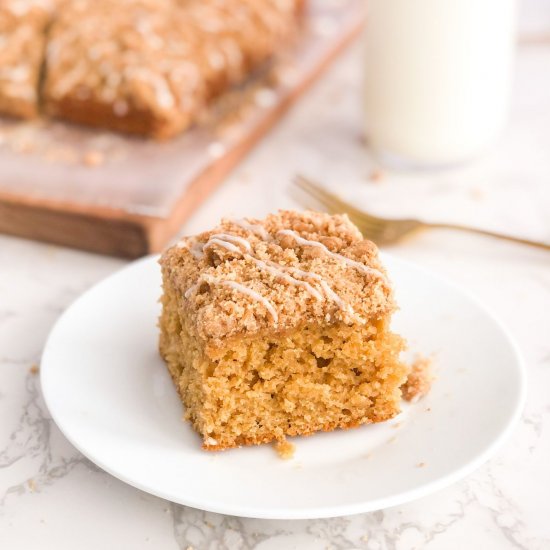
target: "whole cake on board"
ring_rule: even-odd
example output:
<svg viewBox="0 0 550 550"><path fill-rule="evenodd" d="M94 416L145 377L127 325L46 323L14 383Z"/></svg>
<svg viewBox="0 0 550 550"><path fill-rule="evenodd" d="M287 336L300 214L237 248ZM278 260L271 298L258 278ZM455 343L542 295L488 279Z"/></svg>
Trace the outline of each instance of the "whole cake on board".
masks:
<svg viewBox="0 0 550 550"><path fill-rule="evenodd" d="M72 122L160 139L172 137L189 127L211 101L232 86L243 81L264 64L291 39L297 31L304 0L3 0L0 5L0 113L27 118L35 116L42 110L48 115Z"/></svg>

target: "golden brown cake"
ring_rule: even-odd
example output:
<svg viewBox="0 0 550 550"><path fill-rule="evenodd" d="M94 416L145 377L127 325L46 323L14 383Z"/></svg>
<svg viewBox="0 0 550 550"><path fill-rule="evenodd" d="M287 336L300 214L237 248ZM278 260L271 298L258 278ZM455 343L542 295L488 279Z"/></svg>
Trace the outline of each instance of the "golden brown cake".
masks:
<svg viewBox="0 0 550 550"><path fill-rule="evenodd" d="M0 113L22 118L31 118L37 115L39 104L38 88L44 53L46 34L46 29L53 7L53 0L1 0L0 5Z"/></svg>
<svg viewBox="0 0 550 550"><path fill-rule="evenodd" d="M196 120L204 106L230 86L241 81L271 56L295 31L299 0L72 0L58 12L49 32L44 90L45 105L49 114L69 121L162 139L173 136L185 129Z"/></svg>
<svg viewBox="0 0 550 550"><path fill-rule="evenodd" d="M364 238L346 216L330 216L322 213L282 211L263 220L224 220L212 231L183 239L164 253L161 259L163 281L160 350L183 402L186 416L203 439L203 449L212 450L284 440L289 435L308 435L320 430L331 430L387 420L399 412L401 389L409 369L398 359L404 341L390 330L390 317L395 308L390 285L374 244Z"/></svg>

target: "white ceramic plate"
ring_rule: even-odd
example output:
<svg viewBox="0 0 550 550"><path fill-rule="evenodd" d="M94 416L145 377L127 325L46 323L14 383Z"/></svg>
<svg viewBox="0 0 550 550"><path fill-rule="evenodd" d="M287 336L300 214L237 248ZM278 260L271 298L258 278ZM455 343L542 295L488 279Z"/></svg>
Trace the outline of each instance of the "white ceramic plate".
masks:
<svg viewBox="0 0 550 550"><path fill-rule="evenodd" d="M407 337L413 349L436 355L436 380L428 397L405 408L398 418L382 424L294 439L296 454L290 462L281 460L270 445L210 453L201 450L199 438L182 418L182 406L157 350L157 317L159 312L160 276L156 258L142 259L103 281L81 296L60 318L48 339L41 365L41 380L46 403L59 428L80 451L107 472L140 489L175 502L210 511L242 516L279 519L326 517L370 511L410 501L455 482L483 463L503 440L520 414L524 397L524 375L518 351L499 323L481 306L457 287L415 266L392 257L383 257L395 285L401 309L395 318L394 328Z"/></svg>

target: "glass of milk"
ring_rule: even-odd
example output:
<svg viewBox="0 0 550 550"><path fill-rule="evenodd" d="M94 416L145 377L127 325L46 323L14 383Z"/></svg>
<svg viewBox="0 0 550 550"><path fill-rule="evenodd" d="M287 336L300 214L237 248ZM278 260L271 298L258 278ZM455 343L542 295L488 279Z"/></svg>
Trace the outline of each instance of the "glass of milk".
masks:
<svg viewBox="0 0 550 550"><path fill-rule="evenodd" d="M492 144L506 123L510 91L512 59L515 47L515 0L369 0L366 36L366 62L365 105L368 140L381 160L395 167L414 168L443 167L471 159Z"/></svg>

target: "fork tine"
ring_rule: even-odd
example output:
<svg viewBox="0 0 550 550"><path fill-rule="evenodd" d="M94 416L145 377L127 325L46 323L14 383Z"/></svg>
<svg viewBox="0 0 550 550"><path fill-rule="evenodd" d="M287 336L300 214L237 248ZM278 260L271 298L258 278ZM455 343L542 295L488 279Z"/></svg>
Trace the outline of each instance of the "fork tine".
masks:
<svg viewBox="0 0 550 550"><path fill-rule="evenodd" d="M344 209L338 208L337 204L322 193L318 191L314 188L310 188L307 186L302 184L295 181L295 186L306 195L311 201L311 199L320 204L330 213L342 213Z"/></svg>
<svg viewBox="0 0 550 550"><path fill-rule="evenodd" d="M301 189L309 195L314 197L328 208L332 213L339 212L346 212L356 225L362 225L375 230L379 230L383 227L384 221L377 217L365 213L341 200L340 198L308 179L298 174L294 179L294 183Z"/></svg>
<svg viewBox="0 0 550 550"><path fill-rule="evenodd" d="M350 215L349 217L352 222L360 231L363 236L375 242L379 242L383 234L383 228L377 225L372 225L365 223L364 219L363 219Z"/></svg>
<svg viewBox="0 0 550 550"><path fill-rule="evenodd" d="M312 200L324 207L330 213L347 213L350 219L358 228L363 235L377 243L381 243L387 240L385 236L385 231L386 225L384 220L365 213L344 202L336 196L302 176L297 175L294 180L295 187L304 193ZM299 199L305 207L311 207L311 203L305 202L301 196Z"/></svg>
<svg viewBox="0 0 550 550"><path fill-rule="evenodd" d="M331 214L338 213L334 207L330 204L313 195L307 191L296 185L292 187L291 186L290 191L292 196L296 200L305 208L310 209L316 209L320 210L325 211Z"/></svg>
<svg viewBox="0 0 550 550"><path fill-rule="evenodd" d="M329 213L341 213L342 210L334 207L326 198L322 199L318 197L306 190L298 186L295 188L303 192L300 195L296 194L295 197L305 208L313 208L316 206L321 209L323 209ZM349 217L352 222L359 230L363 236L377 243L383 243L383 232L380 226L365 223L364 219L360 218L352 213L348 213Z"/></svg>
<svg viewBox="0 0 550 550"><path fill-rule="evenodd" d="M309 196L313 196L327 207L333 212L344 212L349 211L349 208L340 201L338 201L336 197L330 196L330 194L323 189L315 185L311 182L299 176L295 181L295 183L302 191L306 192Z"/></svg>
<svg viewBox="0 0 550 550"><path fill-rule="evenodd" d="M294 179L294 183L307 193L314 196L326 205L332 208L338 208L342 212L348 212L352 210L349 205L346 204L340 199L320 186L315 184L310 180L298 174Z"/></svg>

